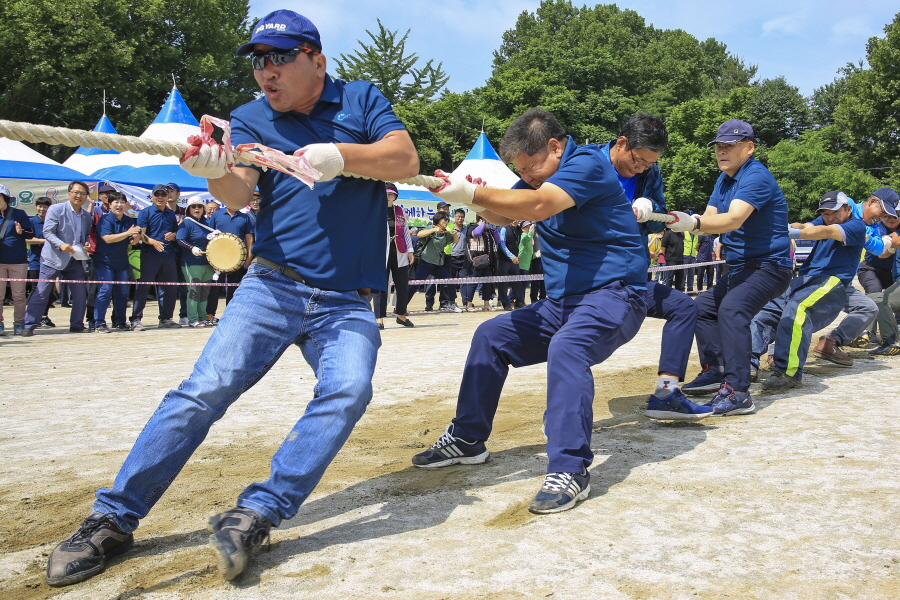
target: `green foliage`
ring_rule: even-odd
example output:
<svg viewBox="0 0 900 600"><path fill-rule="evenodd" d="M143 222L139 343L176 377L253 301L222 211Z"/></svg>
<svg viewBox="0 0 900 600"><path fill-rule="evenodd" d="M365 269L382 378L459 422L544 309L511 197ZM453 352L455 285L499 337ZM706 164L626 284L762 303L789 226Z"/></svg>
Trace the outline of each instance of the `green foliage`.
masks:
<svg viewBox="0 0 900 600"><path fill-rule="evenodd" d="M429 101L439 94L449 80L449 76L442 70L442 62L435 67L430 58L421 69L415 67L420 58L415 53L407 55L405 45L411 30L407 30L403 36L399 38L399 32L386 29L378 18L378 34L366 31L372 42L371 46L358 41L361 48L350 55L341 54L339 59L335 59L336 73L340 78L348 81L359 80L368 81L374 84L392 104Z"/></svg>
<svg viewBox="0 0 900 600"><path fill-rule="evenodd" d="M885 27L885 38L871 37L867 45L867 60L869 68L855 68L847 75L846 88L834 112L834 121L842 136L842 140L854 153L858 165L866 167L900 166L900 12L891 23ZM885 173L895 185L900 184L900 168Z"/></svg>
<svg viewBox="0 0 900 600"><path fill-rule="evenodd" d="M816 89L809 100L809 107L810 121L811 125L819 127L825 127L834 123L834 113L836 109L847 89L847 77L845 75L836 78L830 83Z"/></svg>
<svg viewBox="0 0 900 600"><path fill-rule="evenodd" d="M858 200L866 199L870 193L882 184L869 172L857 169L849 152L833 153L830 149L829 132L825 130L810 130L803 131L798 141L782 141L769 151L765 161L775 176L788 202L790 221L808 222L815 218L819 199L826 191L839 190Z"/></svg>
<svg viewBox="0 0 900 600"><path fill-rule="evenodd" d="M753 126L755 134L759 141L769 146L773 146L783 140L796 139L802 130L809 126L809 112L806 101L797 88L788 84L783 76L773 79L765 79L753 85L754 93L746 110L747 120Z"/></svg>
<svg viewBox="0 0 900 600"><path fill-rule="evenodd" d="M197 116L208 113L225 118L233 108L253 98L257 88L247 61L234 55L235 48L249 38L248 0L146 0L138 3L127 0L7 0L0 4L0 64L6 65L0 72L0 115L5 119L91 130L101 114L103 89L108 96L107 114L121 134L139 134L149 124L171 90L173 74L188 105ZM40 150L61 161L74 149L42 146Z"/></svg>

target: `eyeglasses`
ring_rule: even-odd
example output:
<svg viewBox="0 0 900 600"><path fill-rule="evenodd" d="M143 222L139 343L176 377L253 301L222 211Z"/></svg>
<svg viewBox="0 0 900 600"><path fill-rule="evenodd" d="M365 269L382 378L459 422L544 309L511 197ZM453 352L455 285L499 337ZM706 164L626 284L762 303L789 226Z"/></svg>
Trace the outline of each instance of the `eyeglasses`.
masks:
<svg viewBox="0 0 900 600"><path fill-rule="evenodd" d="M70 195L77 196L87 196L89 192L75 191L70 191L68 192Z"/></svg>
<svg viewBox="0 0 900 600"><path fill-rule="evenodd" d="M304 47L298 47L286 52L256 52L249 55L253 70L261 70L265 68L267 58L273 66L280 66L295 61L297 56L301 53L308 54L312 56L319 55L320 52Z"/></svg>
<svg viewBox="0 0 900 600"><path fill-rule="evenodd" d="M646 169L652 168L657 162L648 163L636 157L633 150L629 150L632 160L634 166Z"/></svg>
<svg viewBox="0 0 900 600"><path fill-rule="evenodd" d="M153 195L155 197L166 197L169 195L165 192L160 192L154 192Z"/></svg>

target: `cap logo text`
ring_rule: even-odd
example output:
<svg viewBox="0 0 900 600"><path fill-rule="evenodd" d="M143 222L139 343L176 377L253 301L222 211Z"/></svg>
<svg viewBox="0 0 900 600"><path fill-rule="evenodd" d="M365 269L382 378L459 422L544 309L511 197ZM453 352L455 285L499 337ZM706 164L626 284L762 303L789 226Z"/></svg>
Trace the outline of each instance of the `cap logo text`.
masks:
<svg viewBox="0 0 900 600"><path fill-rule="evenodd" d="M286 24L278 23L266 23L260 25L255 31L254 33L258 33L265 30L269 30L286 31Z"/></svg>

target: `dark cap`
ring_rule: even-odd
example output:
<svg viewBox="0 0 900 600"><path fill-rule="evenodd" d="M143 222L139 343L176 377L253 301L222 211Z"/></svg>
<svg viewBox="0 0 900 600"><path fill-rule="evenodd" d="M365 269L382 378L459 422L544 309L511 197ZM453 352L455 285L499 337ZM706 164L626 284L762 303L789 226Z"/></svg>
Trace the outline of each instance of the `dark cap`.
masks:
<svg viewBox="0 0 900 600"><path fill-rule="evenodd" d="M236 55L246 55L252 52L255 44L263 44L272 46L278 49L287 50L292 49L306 43L315 44L320 50L322 47L319 32L310 20L294 11L286 10L277 10L263 17L254 28L251 40L237 48Z"/></svg>
<svg viewBox="0 0 900 600"><path fill-rule="evenodd" d="M154 186L152 190L152 194L154 194L159 191L165 192L167 195L169 190L167 186L162 184L158 184Z"/></svg>
<svg viewBox="0 0 900 600"><path fill-rule="evenodd" d="M439 201L437 204L437 208L440 209L443 207L447 207L451 206L447 203L443 201Z"/></svg>
<svg viewBox="0 0 900 600"><path fill-rule="evenodd" d="M881 187L873 192L872 196L879 199L885 212L890 216L896 218L898 217L897 208L900 198L895 190L889 187Z"/></svg>
<svg viewBox="0 0 900 600"><path fill-rule="evenodd" d="M386 193L392 193L396 195L399 195L398 189L396 185L394 183L390 182L385 182L385 189Z"/></svg>
<svg viewBox="0 0 900 600"><path fill-rule="evenodd" d="M835 210L845 205L849 205L849 198L844 192L838 191L829 191L820 198L819 205L817 213L821 214L822 211L827 210Z"/></svg>
<svg viewBox="0 0 900 600"><path fill-rule="evenodd" d="M168 183L167 186L168 187L170 191L174 191L180 193L180 187L178 184L174 183Z"/></svg>
<svg viewBox="0 0 900 600"><path fill-rule="evenodd" d="M710 146L717 143L731 143L738 142L746 138L753 138L754 134L752 127L747 123L738 119L732 119L723 123L718 129L716 138L707 144Z"/></svg>
<svg viewBox="0 0 900 600"><path fill-rule="evenodd" d="M98 193L100 194L105 193L115 192L116 190L113 186L107 183L101 183L98 189Z"/></svg>

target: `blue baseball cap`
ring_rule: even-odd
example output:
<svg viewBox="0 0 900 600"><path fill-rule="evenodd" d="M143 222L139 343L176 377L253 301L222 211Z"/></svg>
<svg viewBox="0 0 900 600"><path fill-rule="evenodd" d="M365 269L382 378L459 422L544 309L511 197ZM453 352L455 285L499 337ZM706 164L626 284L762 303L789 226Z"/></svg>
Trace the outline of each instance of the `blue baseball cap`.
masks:
<svg viewBox="0 0 900 600"><path fill-rule="evenodd" d="M896 218L898 217L897 208L900 198L895 190L889 187L883 187L874 191L871 196L879 199L885 212L890 216Z"/></svg>
<svg viewBox="0 0 900 600"><path fill-rule="evenodd" d="M738 119L732 119L723 123L718 129L716 138L707 144L707 147L717 143L733 143L738 142L746 138L753 138L754 134L752 127L747 123Z"/></svg>
<svg viewBox="0 0 900 600"><path fill-rule="evenodd" d="M817 214L821 214L822 211L827 210L836 210L842 206L849 205L849 198L843 191L829 191L820 198Z"/></svg>
<svg viewBox="0 0 900 600"><path fill-rule="evenodd" d="M174 191L180 193L180 186L173 182L169 182L171 183L166 184L170 191Z"/></svg>
<svg viewBox="0 0 900 600"><path fill-rule="evenodd" d="M238 48L236 54L242 56L252 53L255 44L265 44L281 50L288 50L299 46L304 43L313 43L321 50L322 46L318 30L309 19L293 11L287 10L277 10L263 17L254 28L251 40Z"/></svg>

